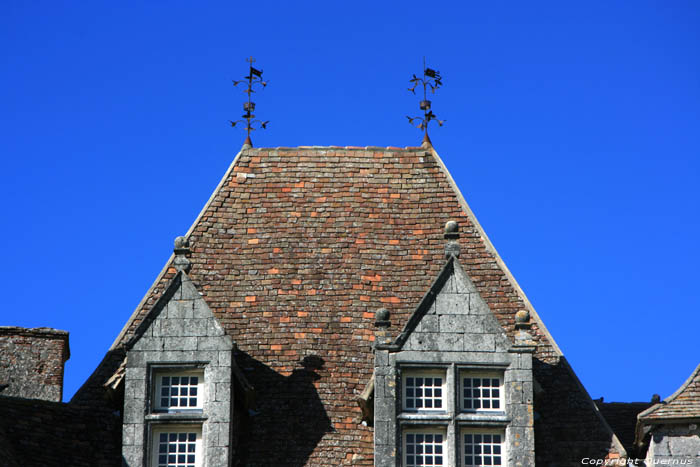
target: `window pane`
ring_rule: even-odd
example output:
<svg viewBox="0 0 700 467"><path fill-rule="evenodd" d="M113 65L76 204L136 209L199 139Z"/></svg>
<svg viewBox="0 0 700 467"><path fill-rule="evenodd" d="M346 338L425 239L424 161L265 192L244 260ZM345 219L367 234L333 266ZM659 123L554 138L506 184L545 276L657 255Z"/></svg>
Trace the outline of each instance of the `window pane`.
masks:
<svg viewBox="0 0 700 467"><path fill-rule="evenodd" d="M161 397L155 400L160 403L156 405L156 409L192 409L201 408L201 402L198 398L198 387L197 385L200 381L200 376L180 376L170 375L160 377L161 386L160 391Z"/></svg>
<svg viewBox="0 0 700 467"><path fill-rule="evenodd" d="M501 467L501 448L502 450L501 442L502 436L498 434L485 433L469 434L465 433L463 436L462 457L466 466L488 466Z"/></svg>
<svg viewBox="0 0 700 467"><path fill-rule="evenodd" d="M196 462L197 455L196 446L197 433L184 431L186 432L178 431L180 432L160 433L158 436L158 442L155 448L159 454L156 456L157 467L194 467ZM163 453L170 453L167 455Z"/></svg>
<svg viewBox="0 0 700 467"><path fill-rule="evenodd" d="M408 376L404 379L403 398L403 408L409 410L430 410L443 409L444 405L442 398L444 393L442 387L444 378L440 377L424 376Z"/></svg>
<svg viewBox="0 0 700 467"><path fill-rule="evenodd" d="M444 450L443 442L444 436L442 433L406 433L404 436L405 453L404 458L406 467L421 467L444 466L444 458L442 454Z"/></svg>
<svg viewBox="0 0 700 467"><path fill-rule="evenodd" d="M502 405L501 400L501 392L500 388L501 382L500 378L466 377L461 377L462 385L462 396L461 406L462 410L501 410Z"/></svg>

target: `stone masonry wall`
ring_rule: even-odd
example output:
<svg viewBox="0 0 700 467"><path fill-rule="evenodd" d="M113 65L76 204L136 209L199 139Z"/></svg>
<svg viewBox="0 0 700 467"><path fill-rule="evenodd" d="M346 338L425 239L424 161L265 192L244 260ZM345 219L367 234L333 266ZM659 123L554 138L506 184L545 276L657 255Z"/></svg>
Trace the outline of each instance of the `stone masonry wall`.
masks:
<svg viewBox="0 0 700 467"><path fill-rule="evenodd" d="M5 384L10 385L0 393L4 396L10 396L59 402L62 401L64 369L64 365L69 356L68 332L49 328L26 328L3 326L0 330L0 385Z"/></svg>
<svg viewBox="0 0 700 467"><path fill-rule="evenodd" d="M144 465L144 457L149 455L149 438L154 427L170 424L201 426L204 450L204 462L200 465L229 466L233 454L230 450L232 434L230 430L233 401L232 384L232 341L224 332L220 324L185 273L175 278L170 287L170 293L144 324L145 330L127 353L124 405L123 443L122 452L125 466L140 467ZM204 405L201 413L157 413L152 409L153 373L154 368L204 368Z"/></svg>
<svg viewBox="0 0 700 467"><path fill-rule="evenodd" d="M647 454L646 461L647 466L662 464L673 465L696 465L700 464L700 429L697 423L693 424L673 425L660 426L653 431Z"/></svg>

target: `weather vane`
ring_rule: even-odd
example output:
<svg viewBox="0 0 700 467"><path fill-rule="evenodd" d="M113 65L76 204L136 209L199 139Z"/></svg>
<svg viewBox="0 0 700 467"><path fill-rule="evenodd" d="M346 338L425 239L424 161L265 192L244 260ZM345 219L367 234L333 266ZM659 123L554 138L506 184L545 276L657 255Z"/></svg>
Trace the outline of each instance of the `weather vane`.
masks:
<svg viewBox="0 0 700 467"><path fill-rule="evenodd" d="M430 88L433 94L442 84L442 78L439 71L426 67L424 57L423 62L423 77L419 78L414 74L410 82L414 85L408 90L415 94L415 90L419 85L423 85L423 98L420 102L420 109L424 111L424 117L413 117L407 116L409 123L419 122L416 126L425 132L424 143L431 143L428 134L428 126L431 120L435 120L441 127L446 120L439 120L435 114L431 111L431 101L427 99L427 89Z"/></svg>
<svg viewBox="0 0 700 467"><path fill-rule="evenodd" d="M245 60L250 63L250 67L248 75L242 80L232 80L234 86L247 82L248 86L244 91L248 94L248 100L243 105L244 113L241 120L234 121L228 120L233 128L239 123L245 122L246 126L247 136L244 144L252 146L252 142L250 138L250 132L255 130L254 123L258 123L261 129L265 129L270 121L263 121L255 119L253 112L255 109L255 103L251 101L251 96L254 92L253 85L260 85L264 88L268 83L262 79L262 71L253 67L254 59L252 56Z"/></svg>

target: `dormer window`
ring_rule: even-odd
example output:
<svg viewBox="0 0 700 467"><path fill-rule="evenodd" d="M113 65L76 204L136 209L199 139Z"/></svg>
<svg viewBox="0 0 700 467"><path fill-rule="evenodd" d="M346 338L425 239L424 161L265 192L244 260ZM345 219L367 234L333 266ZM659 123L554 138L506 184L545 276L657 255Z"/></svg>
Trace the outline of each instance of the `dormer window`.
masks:
<svg viewBox="0 0 700 467"><path fill-rule="evenodd" d="M466 371L461 372L461 392L462 410L468 412L504 411L503 388L503 378L502 374L496 373L477 373Z"/></svg>
<svg viewBox="0 0 700 467"><path fill-rule="evenodd" d="M201 429L187 426L165 426L156 428L153 432L154 442L151 465L155 467L202 467L202 444Z"/></svg>
<svg viewBox="0 0 700 467"><path fill-rule="evenodd" d="M445 392L444 388L445 384L445 370L427 370L417 371L407 371L404 376L403 385L403 409L409 411L445 411Z"/></svg>
<svg viewBox="0 0 700 467"><path fill-rule="evenodd" d="M154 372L155 380L154 402L153 406L156 411L173 412L196 410L202 410L204 394L203 395L204 377L203 370L188 370L184 371L170 370L160 370Z"/></svg>
<svg viewBox="0 0 700 467"><path fill-rule="evenodd" d="M477 430L463 430L463 452L464 466L475 467L485 466L500 467L504 465L504 460L503 443L504 437L503 432Z"/></svg>

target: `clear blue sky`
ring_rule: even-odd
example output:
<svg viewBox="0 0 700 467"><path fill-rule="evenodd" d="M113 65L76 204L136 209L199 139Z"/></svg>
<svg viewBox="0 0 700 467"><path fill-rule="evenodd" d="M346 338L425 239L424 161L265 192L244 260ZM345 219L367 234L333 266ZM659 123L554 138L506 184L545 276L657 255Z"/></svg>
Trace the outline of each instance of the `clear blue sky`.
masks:
<svg viewBox="0 0 700 467"><path fill-rule="evenodd" d="M417 99L407 91L411 74L420 72L423 56L444 75L444 87L433 99L435 112L447 125L431 132L432 140L481 223L592 396L627 401L670 396L700 361L700 304L698 265L700 261L700 4L694 1L488 2L47 2L3 2L0 18L0 132L3 263L0 273L4 302L0 324L70 330L72 356L67 366L65 398L69 399L96 366L172 252L172 238L186 232L242 144L245 134L226 125L240 114L244 94L230 83L246 73L246 56L254 55L271 84L257 98L259 116L272 121L267 131L253 134L255 146L340 145L417 146L422 136L404 118L417 112Z"/></svg>

